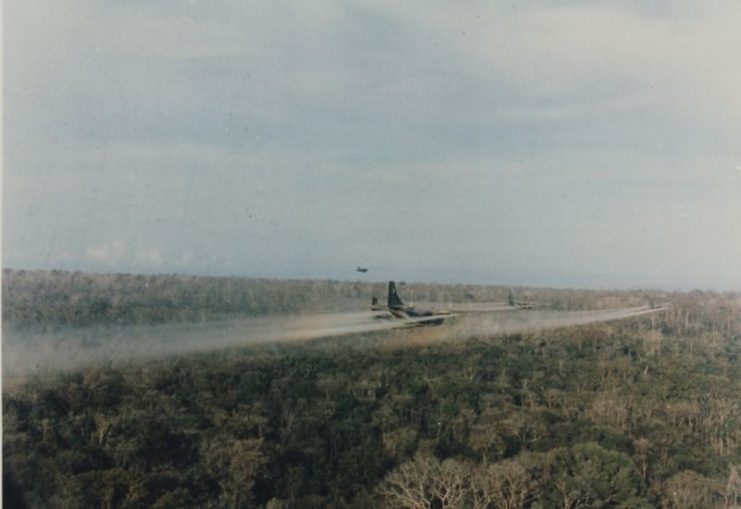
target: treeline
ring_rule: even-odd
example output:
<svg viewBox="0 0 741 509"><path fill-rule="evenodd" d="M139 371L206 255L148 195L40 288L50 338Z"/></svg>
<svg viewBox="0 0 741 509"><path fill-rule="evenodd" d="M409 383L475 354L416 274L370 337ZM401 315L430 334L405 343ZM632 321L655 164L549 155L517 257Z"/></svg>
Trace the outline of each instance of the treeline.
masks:
<svg viewBox="0 0 741 509"><path fill-rule="evenodd" d="M4 269L2 281L3 303L2 316L4 324L15 328L81 326L103 323L125 325L210 321L279 313L299 314L347 310L349 306L364 310L372 297L386 298L386 284L355 281L262 279L165 275L100 274L58 271L28 271ZM662 302L676 295L659 292L634 292L515 288L475 285L450 285L409 283L400 286L404 298L413 301L448 302L505 302L511 290L518 300L529 302L535 301L551 309L586 309L637 305Z"/></svg>
<svg viewBox="0 0 741 509"><path fill-rule="evenodd" d="M50 271L17 271L5 269L3 273L3 321L15 327L60 326L83 326L95 324L109 324L130 325L206 321L278 313L313 313L343 306L343 301L364 296L370 302L371 285L332 281L294 280L278 280L204 277L173 275L93 274L78 272Z"/></svg>
<svg viewBox="0 0 741 509"><path fill-rule="evenodd" d="M351 339L336 346L308 346L206 355L173 361L85 371L47 380L39 378L4 394L5 496L10 506L57 507L100 505L111 507L254 506L287 507L373 507L383 501L391 507L729 507L739 502L739 404L738 347L741 318L740 295L708 292L667 293L516 289L519 298L537 300L551 308L578 309L670 302L673 308L658 315L613 324L410 348L354 351ZM385 292L385 284L330 281L294 281L9 271L3 275L4 327L62 326L107 323L133 324L218 319L255 314L324 312ZM509 288L407 284L403 292L417 301L505 301Z"/></svg>
<svg viewBox="0 0 741 509"><path fill-rule="evenodd" d="M32 380L3 394L4 501L7 507L163 507L366 508L384 506L398 508L731 508L741 503L741 388L738 296L698 293L672 295L676 307L670 311L619 322L517 335L424 343L425 329L399 332L396 344L373 349L354 347L354 338L196 355L169 360L95 369Z"/></svg>

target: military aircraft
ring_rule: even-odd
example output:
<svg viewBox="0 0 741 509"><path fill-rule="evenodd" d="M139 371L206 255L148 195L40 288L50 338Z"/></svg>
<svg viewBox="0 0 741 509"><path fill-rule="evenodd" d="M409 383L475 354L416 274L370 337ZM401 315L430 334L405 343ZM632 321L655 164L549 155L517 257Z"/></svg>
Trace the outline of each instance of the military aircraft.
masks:
<svg viewBox="0 0 741 509"><path fill-rule="evenodd" d="M536 306L532 303L525 302L523 301L519 301L515 300L512 291L509 291L508 296L508 303L509 305L518 309L532 309Z"/></svg>
<svg viewBox="0 0 741 509"><path fill-rule="evenodd" d="M358 266L355 272L366 273L368 272L368 268L364 267Z"/></svg>
<svg viewBox="0 0 741 509"><path fill-rule="evenodd" d="M385 305L381 304L377 298L373 296L371 306L372 315L378 322L376 326L370 326L358 331L403 328L425 326L437 326L464 314L500 312L505 311L529 311L534 309L537 305L516 300L510 291L507 302L476 303L472 302L449 305L443 309L436 308L420 309L414 306L405 304L399 296L395 282L391 280L388 284L387 301ZM666 310L670 306L666 305L660 306L646 305L633 308L623 308L589 311L591 312L575 312L570 315L564 314L575 324L626 318ZM555 322L564 325L561 320Z"/></svg>
<svg viewBox="0 0 741 509"><path fill-rule="evenodd" d="M391 280L388 285L387 305L381 305L376 297L372 298L371 311L379 313L373 316L378 319L396 319L404 321L402 325L431 326L442 325L445 320L454 318L464 313L506 311L522 308L510 304L496 303L465 304L445 309L419 309L411 305L406 305L399 296L395 282Z"/></svg>

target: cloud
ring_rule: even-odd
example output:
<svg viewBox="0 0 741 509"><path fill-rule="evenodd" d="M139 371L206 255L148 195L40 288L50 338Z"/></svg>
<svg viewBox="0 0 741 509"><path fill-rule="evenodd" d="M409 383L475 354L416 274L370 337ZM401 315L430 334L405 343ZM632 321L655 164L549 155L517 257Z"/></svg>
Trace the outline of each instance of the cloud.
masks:
<svg viewBox="0 0 741 509"><path fill-rule="evenodd" d="M106 243L90 246L86 250L86 255L89 260L97 264L110 265L114 265L123 261L127 251L123 243L117 239Z"/></svg>
<svg viewBox="0 0 741 509"><path fill-rule="evenodd" d="M400 251L408 253L400 267L458 265L472 273L490 263L502 274L546 273L578 268L661 271L665 260L696 237L711 247L727 245L740 225L713 217L740 217L736 174L741 112L741 71L736 65L741 7L727 0L710 4L570 1L502 2L320 2L309 5L284 2L131 2L68 0L42 6L38 0L6 2L5 99L5 256L17 264L29 259L38 264L90 265L156 270L178 266L178 270L283 273L289 270L317 273L362 256L384 261ZM716 281L741 253L741 244L730 241L717 263L702 253L679 258L672 270L682 274L714 272ZM687 210L692 219L676 221Z"/></svg>
<svg viewBox="0 0 741 509"><path fill-rule="evenodd" d="M583 101L601 97L609 103L617 96L642 97L645 104L660 105L680 116L695 117L699 114L710 119L724 118L726 122L737 119L741 113L741 100L736 92L741 83L741 69L733 63L741 37L737 28L741 22L741 8L733 2L720 2L715 9L709 6L692 18L682 15L647 15L640 11L607 2L544 4L515 9L511 2L477 4L434 4L422 10L407 4L387 3L385 7L388 17L403 16L409 25L420 27L436 39L440 50L455 53L455 61L466 63L469 72L480 74L482 78L500 76L522 88L536 100L540 99L547 113L550 109L549 100L566 100L580 108Z"/></svg>
<svg viewBox="0 0 741 509"><path fill-rule="evenodd" d="M96 266L108 268L119 267L128 270L137 269L156 270L164 266L167 259L162 246L140 246L127 244L120 240L113 240L89 246L85 249L85 255L88 261ZM67 253L65 259L69 262L69 253Z"/></svg>
<svg viewBox="0 0 741 509"><path fill-rule="evenodd" d="M137 251L135 255L135 264L146 267L158 267L162 266L165 260L161 248L150 247Z"/></svg>
<svg viewBox="0 0 741 509"><path fill-rule="evenodd" d="M127 4L78 2L78 10L64 4L57 13L16 16L23 22L10 27L9 40L27 51L9 51L11 106L16 88L36 98L10 119L23 124L44 115L47 123L28 127L57 137L76 134L89 138L237 146L324 152L389 149L399 157L393 136L418 157L441 146L429 139L444 136L470 152L473 141L491 134L509 136L508 144L526 142L511 135L523 132L530 146L564 145L536 123L545 121L550 128L580 132L567 138L577 145L587 129L610 140L611 147L645 143L645 130L654 131L653 150L683 150L688 137L704 137L714 150L730 151L741 114L741 69L734 65L741 8L709 9L696 19L673 15L658 15L605 3L565 3L514 7L511 2L453 4L361 3L324 2L312 7L263 2L214 6L173 2L152 6L142 3ZM69 11L84 11L88 16L68 16Z"/></svg>

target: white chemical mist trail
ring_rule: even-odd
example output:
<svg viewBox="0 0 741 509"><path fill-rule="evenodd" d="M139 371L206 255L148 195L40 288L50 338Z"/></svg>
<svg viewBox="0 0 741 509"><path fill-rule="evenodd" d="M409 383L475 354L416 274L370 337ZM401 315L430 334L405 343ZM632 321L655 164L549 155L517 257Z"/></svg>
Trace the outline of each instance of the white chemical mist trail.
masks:
<svg viewBox="0 0 741 509"><path fill-rule="evenodd" d="M525 310L495 314L484 314L466 315L465 319L451 326L451 334L455 337L468 338L474 336L501 334L512 334L546 328L573 326L629 318L653 313L664 310L666 308L652 308L644 306L629 308L620 308L590 311L569 311Z"/></svg>
<svg viewBox="0 0 741 509"><path fill-rule="evenodd" d="M347 336L347 342L354 341L354 334L398 328L398 323L391 319L379 320L368 312L282 317L274 316L244 320L173 325L117 327L97 327L70 329L48 333L28 333L8 332L3 339L2 356L4 377L22 376L51 371L65 371L92 365L150 359L182 354L270 343L294 342L326 337ZM475 336L522 332L541 328L567 326L627 318L655 312L660 310L642 307L579 312L527 310L457 316L451 323L436 327L420 327L415 329L434 339L464 339Z"/></svg>

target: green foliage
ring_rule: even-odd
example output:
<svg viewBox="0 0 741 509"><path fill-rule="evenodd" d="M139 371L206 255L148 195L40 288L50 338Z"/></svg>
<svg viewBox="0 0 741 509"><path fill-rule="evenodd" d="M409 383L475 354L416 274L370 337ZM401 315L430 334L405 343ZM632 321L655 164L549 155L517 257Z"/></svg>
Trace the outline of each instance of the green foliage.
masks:
<svg viewBox="0 0 741 509"><path fill-rule="evenodd" d="M10 507L376 507L416 475L422 476L433 507L447 496L469 507L588 507L593 508L712 507L741 494L737 481L729 480L741 460L739 339L738 295L671 294L676 306L671 312L614 323L505 336L421 344L412 330L379 347L362 347L358 341L319 341L276 348L251 348L39 377L3 389L3 440L4 502ZM136 323L229 315L254 296L255 281L132 276L95 276L61 273L47 279L31 272L3 284L11 317L31 320L35 301L43 324L82 324L100 314ZM257 285L277 299L274 308L256 298L248 312L317 309L316 300L373 292L372 286L312 282L278 283ZM629 303L638 297L629 294L564 291L549 294L555 306L588 307L589 301ZM428 285L414 290L426 298L453 296L459 289ZM498 290L469 288L472 295L490 298ZM54 298L33 301L39 287ZM92 302L97 314L78 311ZM63 280L75 290L65 292Z"/></svg>
<svg viewBox="0 0 741 509"><path fill-rule="evenodd" d="M543 493L543 500L554 506L562 506L565 500L580 500L583 507L597 508L610 507L629 500L640 500L643 489L636 467L627 454L606 449L595 443L576 444L571 448L557 448L550 451L545 455L541 485L546 487Z"/></svg>

